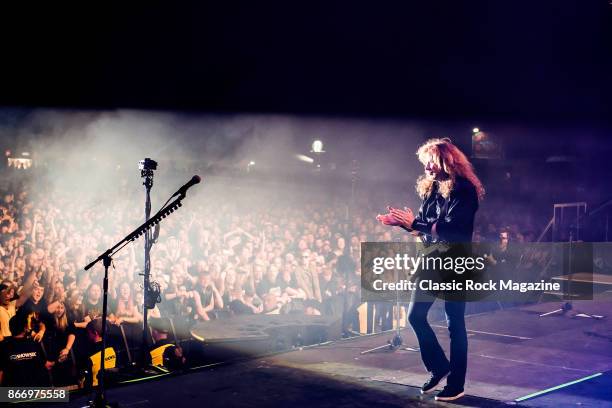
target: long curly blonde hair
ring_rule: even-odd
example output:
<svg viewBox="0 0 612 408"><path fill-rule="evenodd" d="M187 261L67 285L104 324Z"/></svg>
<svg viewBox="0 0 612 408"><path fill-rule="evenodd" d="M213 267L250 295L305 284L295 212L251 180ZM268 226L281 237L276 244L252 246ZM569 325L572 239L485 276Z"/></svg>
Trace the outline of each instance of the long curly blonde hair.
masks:
<svg viewBox="0 0 612 408"><path fill-rule="evenodd" d="M479 200L483 199L485 192L484 187L476 174L472 165L464 153L459 150L448 138L435 138L427 141L419 147L416 154L421 162L426 165L432 158L447 175L446 179L438 181L439 185L438 190L444 198L448 198L455 184L456 178L458 176L465 178L475 187ZM416 185L416 189L419 196L423 199L431 193L435 181L423 175L418 178Z"/></svg>

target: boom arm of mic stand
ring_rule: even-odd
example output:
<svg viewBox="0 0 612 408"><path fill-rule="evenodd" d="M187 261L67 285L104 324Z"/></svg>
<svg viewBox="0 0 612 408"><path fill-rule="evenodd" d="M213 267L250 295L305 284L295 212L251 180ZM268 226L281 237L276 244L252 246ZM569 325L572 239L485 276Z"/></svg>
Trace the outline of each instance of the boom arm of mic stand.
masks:
<svg viewBox="0 0 612 408"><path fill-rule="evenodd" d="M111 248L106 251L93 261L83 268L87 271L98 262L104 259L105 257L113 255L120 246L132 241L133 241L142 235L153 226L160 223L166 217L177 209L182 206L182 201L185 197L185 195L181 195L175 200L160 210L147 221L138 227Z"/></svg>
<svg viewBox="0 0 612 408"><path fill-rule="evenodd" d="M142 235L148 230L160 222L169 215L182 206L181 200L186 196L181 196L169 204L165 207L160 210L147 221L133 231L125 237L125 241L132 241L136 239Z"/></svg>

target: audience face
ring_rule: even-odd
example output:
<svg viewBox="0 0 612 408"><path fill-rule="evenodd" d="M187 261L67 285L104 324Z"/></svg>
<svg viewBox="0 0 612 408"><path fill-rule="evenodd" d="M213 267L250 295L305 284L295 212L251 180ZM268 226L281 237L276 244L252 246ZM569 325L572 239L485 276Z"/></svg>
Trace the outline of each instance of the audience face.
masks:
<svg viewBox="0 0 612 408"><path fill-rule="evenodd" d="M298 249L301 251L305 251L308 247L308 245L306 241L307 240L301 239L298 244Z"/></svg>
<svg viewBox="0 0 612 408"><path fill-rule="evenodd" d="M337 249L342 251L343 250L345 249L345 242L344 238L341 237L337 239Z"/></svg>
<svg viewBox="0 0 612 408"><path fill-rule="evenodd" d="M60 280L59 278L55 280L53 286L53 300L63 300L65 296L65 289L63 284Z"/></svg>
<svg viewBox="0 0 612 408"><path fill-rule="evenodd" d="M271 265L268 270L266 274L266 279L269 281L267 282L273 283L275 282L279 272L277 267L275 265Z"/></svg>
<svg viewBox="0 0 612 408"><path fill-rule="evenodd" d="M31 218L26 218L24 221L24 232L26 232L27 233L32 231L32 229L33 225L31 220L29 219Z"/></svg>
<svg viewBox="0 0 612 408"><path fill-rule="evenodd" d="M44 294L45 289L44 286L39 286L41 285L36 284L32 292L31 298L33 302L37 304L42 298Z"/></svg>
<svg viewBox="0 0 612 408"><path fill-rule="evenodd" d="M54 315L55 317L60 318L64 315L66 311L65 306L63 302L60 302L57 306L55 310Z"/></svg>
<svg viewBox="0 0 612 408"><path fill-rule="evenodd" d="M90 285L88 290L87 291L87 299L90 304L94 304L98 303L101 297L101 289L99 285L94 283Z"/></svg>
<svg viewBox="0 0 612 408"><path fill-rule="evenodd" d="M295 263L295 258L293 254L291 253L287 253L285 259L285 260L286 265L294 265Z"/></svg>
<svg viewBox="0 0 612 408"><path fill-rule="evenodd" d="M331 266L327 266L322 269L322 275L325 281L329 282L330 281L331 281L333 273L333 270Z"/></svg>
<svg viewBox="0 0 612 408"><path fill-rule="evenodd" d="M131 288L129 284L130 283L124 282L120 285L119 290L119 298L122 300L129 300L131 297Z"/></svg>
<svg viewBox="0 0 612 408"><path fill-rule="evenodd" d="M7 286L0 291L0 305L4 306L8 306L15 293L14 288L11 286Z"/></svg>
<svg viewBox="0 0 612 408"><path fill-rule="evenodd" d="M302 260L302 264L304 267L308 267L310 262L310 256L311 256L309 251L304 251L301 256Z"/></svg>
<svg viewBox="0 0 612 408"><path fill-rule="evenodd" d="M69 297L68 306L73 310L79 310L82 305L83 299L83 295L78 291L73 291Z"/></svg>
<svg viewBox="0 0 612 408"><path fill-rule="evenodd" d="M199 285L203 288L207 288L211 283L211 278L209 273L203 273L199 275L199 279L198 281Z"/></svg>
<svg viewBox="0 0 612 408"><path fill-rule="evenodd" d="M282 277L283 282L288 283L290 283L292 278L292 273L290 269L289 268L285 268L282 273L281 277Z"/></svg>

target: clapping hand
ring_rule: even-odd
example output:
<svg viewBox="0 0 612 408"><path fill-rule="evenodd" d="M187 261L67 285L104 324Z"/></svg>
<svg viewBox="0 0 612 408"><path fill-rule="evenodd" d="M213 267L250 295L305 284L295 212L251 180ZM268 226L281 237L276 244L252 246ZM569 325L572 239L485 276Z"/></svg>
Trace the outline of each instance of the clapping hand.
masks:
<svg viewBox="0 0 612 408"><path fill-rule="evenodd" d="M412 230L412 224L415 218L415 217L411 209L404 207L404 210L394 208L390 206L387 206L388 214L380 214L376 217L378 221L385 225L396 226L401 226Z"/></svg>
<svg viewBox="0 0 612 408"><path fill-rule="evenodd" d="M393 216L390 211L391 207L387 206L389 213L385 214L378 214L376 218L376 219L384 225L394 226L398 226L400 225L400 221Z"/></svg>
<svg viewBox="0 0 612 408"><path fill-rule="evenodd" d="M414 214L410 208L404 207L404 210L389 207L390 212L394 218L400 222L400 225L409 229L412 229L412 225L415 218Z"/></svg>
<svg viewBox="0 0 612 408"><path fill-rule="evenodd" d="M393 226L398 226L400 225L399 221L394 218L391 214L381 214L377 215L376 219L384 225Z"/></svg>

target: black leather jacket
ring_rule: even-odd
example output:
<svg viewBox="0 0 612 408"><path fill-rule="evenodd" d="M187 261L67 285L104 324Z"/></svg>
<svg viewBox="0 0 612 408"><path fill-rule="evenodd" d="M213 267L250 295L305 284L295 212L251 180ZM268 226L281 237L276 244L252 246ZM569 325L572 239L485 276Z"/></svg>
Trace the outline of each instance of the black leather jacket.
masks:
<svg viewBox="0 0 612 408"><path fill-rule="evenodd" d="M453 188L447 200L437 191L437 183L434 184L434 188L430 195L425 198L413 223L412 228L422 234L423 241L427 243L441 242L456 243L467 243L472 241L475 214L479 207L477 193L473 184L463 177L457 177ZM437 240L432 237L431 231L434 224L436 224Z"/></svg>

